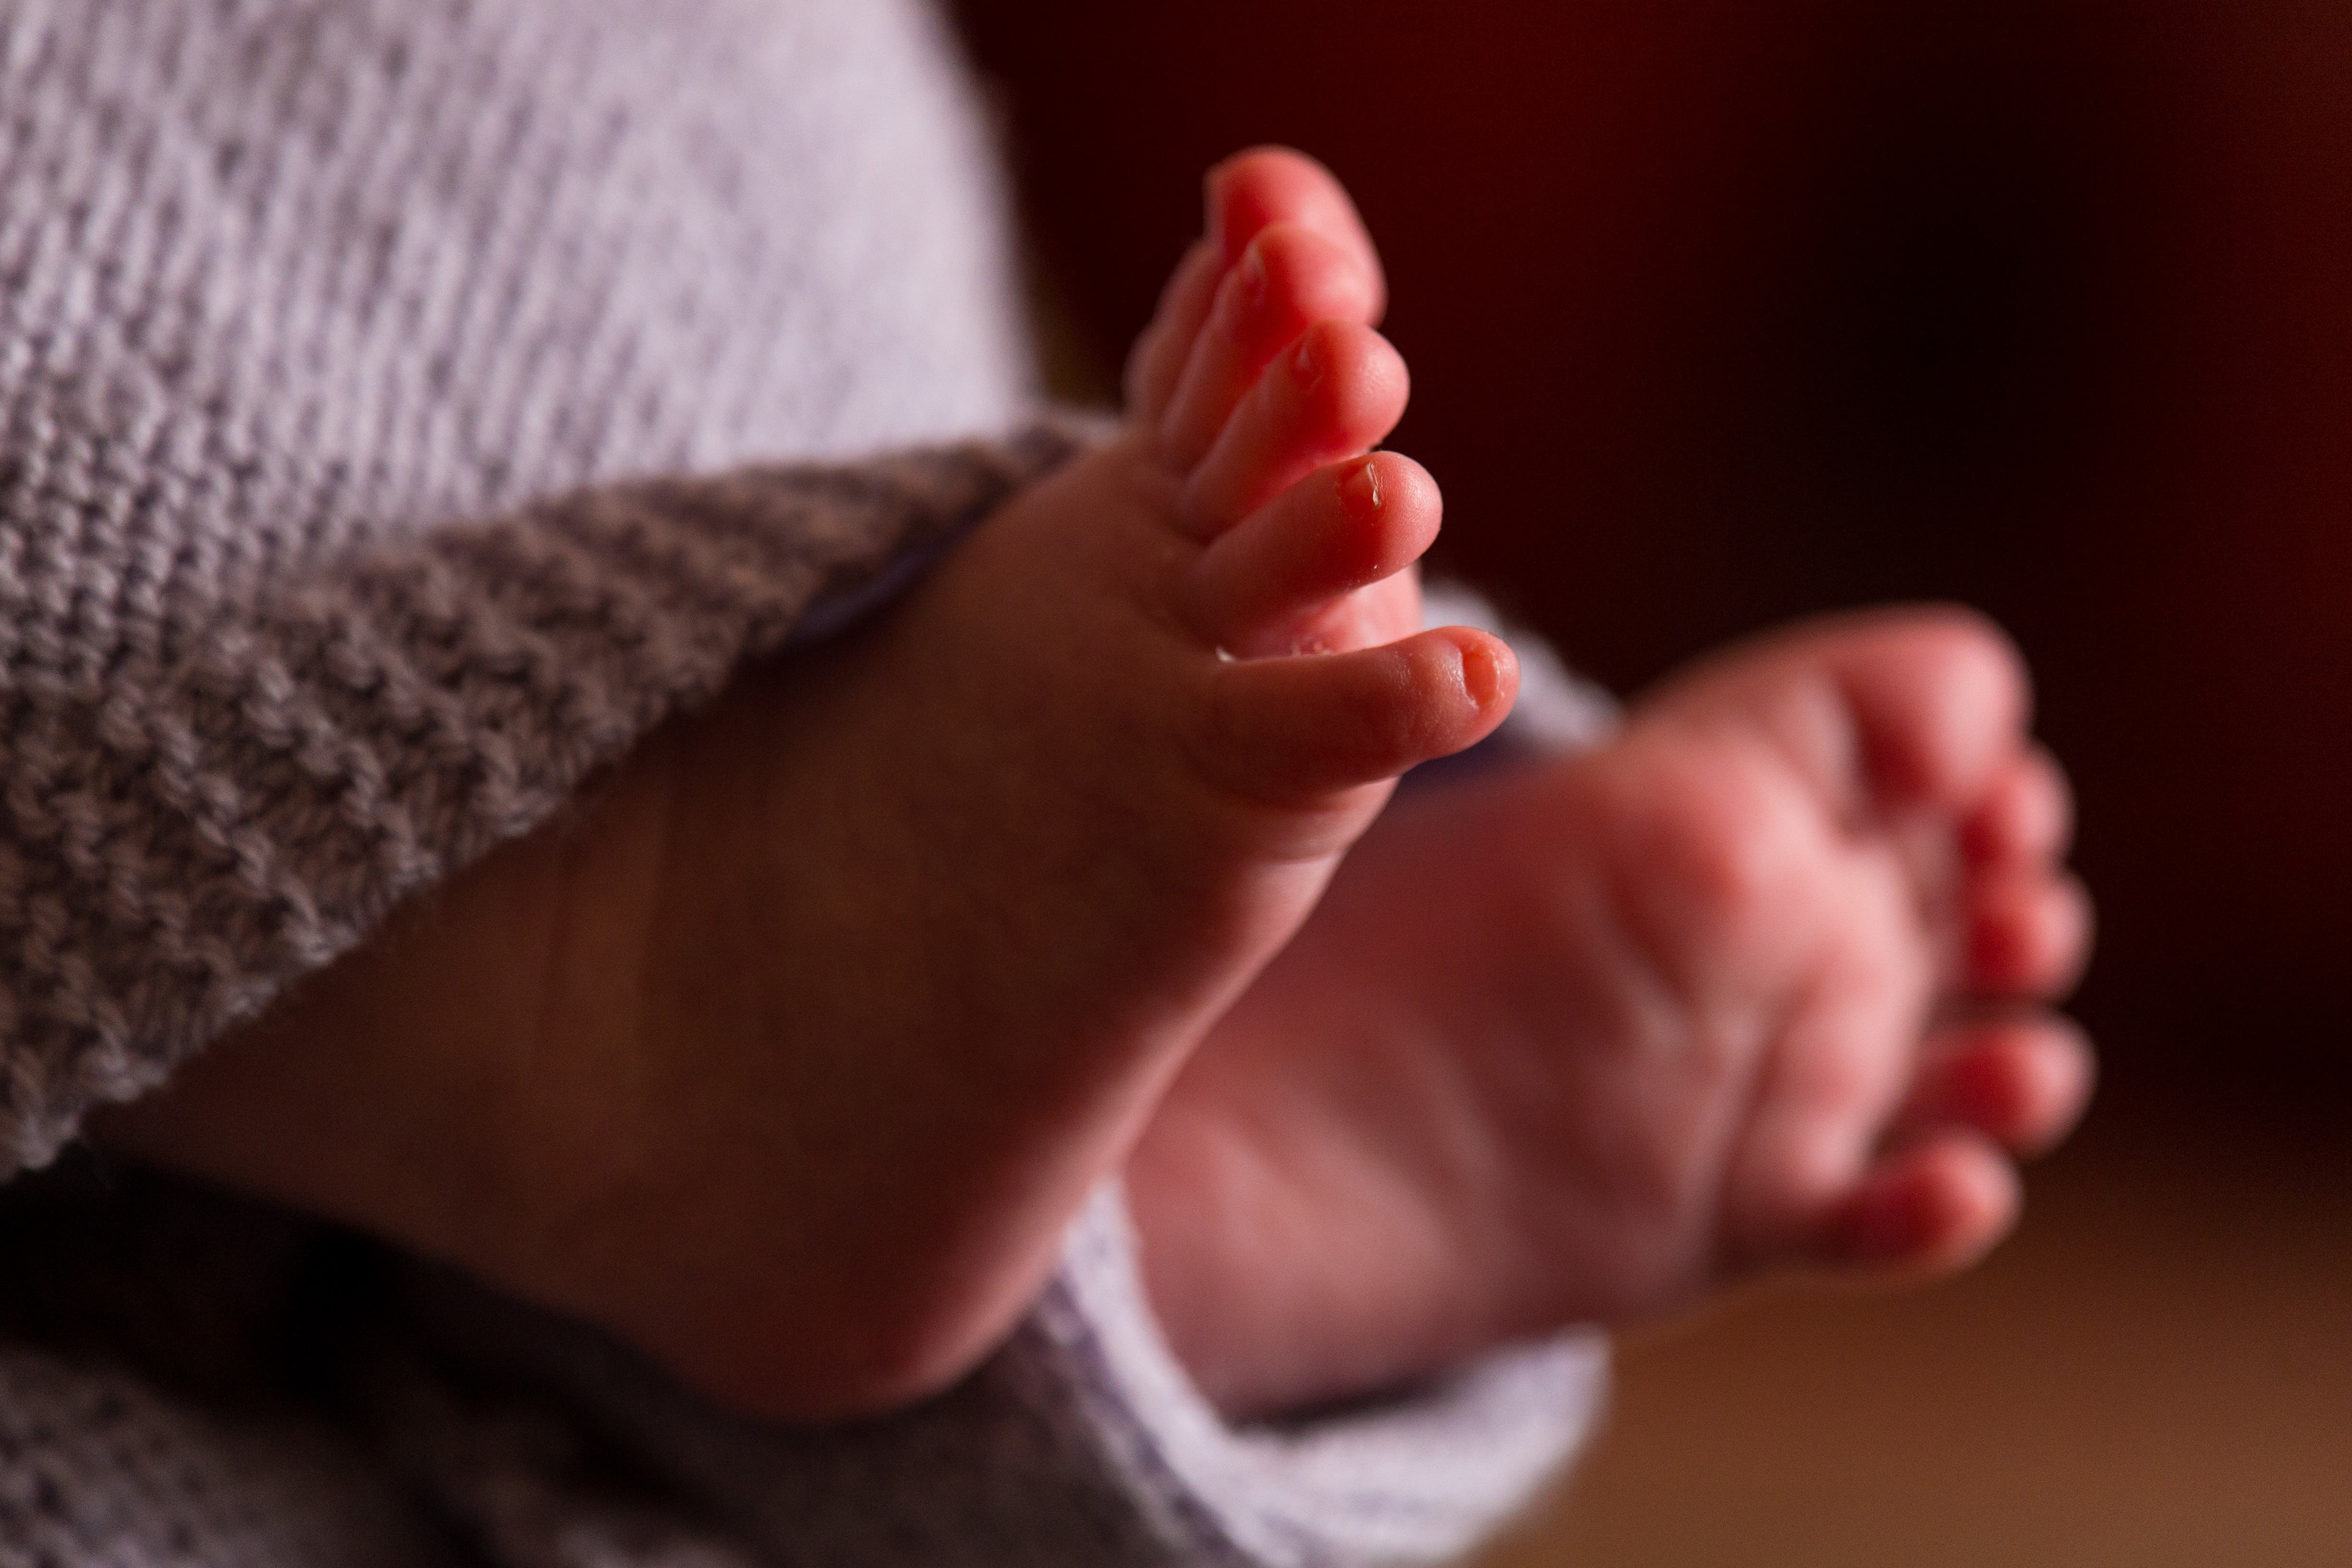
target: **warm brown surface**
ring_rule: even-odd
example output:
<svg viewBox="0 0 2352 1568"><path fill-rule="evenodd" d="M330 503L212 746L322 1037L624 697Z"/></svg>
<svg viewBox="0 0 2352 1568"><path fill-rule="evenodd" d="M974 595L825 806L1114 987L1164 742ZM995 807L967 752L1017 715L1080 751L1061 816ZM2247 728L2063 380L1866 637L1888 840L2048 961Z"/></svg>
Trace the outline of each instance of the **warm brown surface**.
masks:
<svg viewBox="0 0 2352 1568"><path fill-rule="evenodd" d="M2038 1174L2029 1224L1985 1270L1948 1288L1885 1299L1784 1293L1627 1348L1611 1430L1568 1490L1482 1568L1577 1564L1598 1568L1839 1568L2006 1564L2342 1568L2352 1548L2352 1145L2215 1145L2209 1136L2167 1141L2133 1126L2128 1154L2095 1130L2085 1148Z"/></svg>

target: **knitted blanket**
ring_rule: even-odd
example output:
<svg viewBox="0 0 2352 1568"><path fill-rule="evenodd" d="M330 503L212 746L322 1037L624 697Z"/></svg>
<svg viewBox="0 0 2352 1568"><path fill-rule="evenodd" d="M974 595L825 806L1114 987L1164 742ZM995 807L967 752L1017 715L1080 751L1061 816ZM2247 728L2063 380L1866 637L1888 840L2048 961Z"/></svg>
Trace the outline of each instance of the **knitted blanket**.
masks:
<svg viewBox="0 0 2352 1568"><path fill-rule="evenodd" d="M93 1106L139 1094L289 983L366 938L389 908L549 815L583 775L921 549L952 538L1071 449L1033 418L998 177L940 25L909 0L0 0L0 1177L50 1162ZM803 1431L753 1427L706 1409L623 1351L314 1225L118 1172L75 1170L16 1185L0 1243L0 1563L1304 1562L1422 1559L1473 1540L1573 1441L1595 1406L1598 1353L1571 1343L1500 1359L1423 1396L1276 1433L1230 1431L1190 1392L1143 1306L1115 1191L1088 1209L1062 1274L1013 1343L963 1389L890 1421ZM178 1343L226 1321L263 1353L194 1375ZM319 1368L321 1324L354 1326Z"/></svg>

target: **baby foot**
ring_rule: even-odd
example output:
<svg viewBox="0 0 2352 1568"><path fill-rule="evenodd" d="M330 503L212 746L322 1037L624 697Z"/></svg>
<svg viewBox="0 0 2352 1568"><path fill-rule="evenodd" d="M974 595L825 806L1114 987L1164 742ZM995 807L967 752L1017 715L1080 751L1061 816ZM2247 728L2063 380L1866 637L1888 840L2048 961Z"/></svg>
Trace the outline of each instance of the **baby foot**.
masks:
<svg viewBox="0 0 2352 1568"><path fill-rule="evenodd" d="M710 710L653 738L562 828L518 842L395 921L390 933L108 1130L118 1144L368 1226L615 1330L727 1401L769 1415L829 1415L901 1401L949 1381L984 1354L1040 1288L1084 1195L1119 1165L1182 1057L1293 932L1402 770L1483 737L1510 706L1516 666L1499 641L1466 628L1419 633L1412 567L1439 526L1435 486L1409 459L1367 451L1394 425L1407 396L1402 362L1370 329L1381 288L1368 249L1346 244L1346 202L1268 223L1288 189L1337 190L1309 166L1264 154L1219 176L1217 235L1190 256L1138 354L1125 432L993 516L901 605L849 637L739 683Z"/></svg>
<svg viewBox="0 0 2352 1568"><path fill-rule="evenodd" d="M1263 1408L1381 1385L1554 1326L1655 1317L1758 1270L1795 1266L1916 1274L1959 1268L1995 1242L2015 1214L2013 1155L2054 1141L2077 1115L2089 1084L2087 1050L2042 1004L2070 985L2086 949L2087 904L2061 869L2068 817L2063 779L2023 735L2024 679L2005 642L1958 612L1915 612L1824 622L1721 658L1669 685L1597 751L1409 794L1360 844L1311 922L1190 1062L1139 1149L1128 1175L1151 1290L1178 1350L1229 1408Z"/></svg>

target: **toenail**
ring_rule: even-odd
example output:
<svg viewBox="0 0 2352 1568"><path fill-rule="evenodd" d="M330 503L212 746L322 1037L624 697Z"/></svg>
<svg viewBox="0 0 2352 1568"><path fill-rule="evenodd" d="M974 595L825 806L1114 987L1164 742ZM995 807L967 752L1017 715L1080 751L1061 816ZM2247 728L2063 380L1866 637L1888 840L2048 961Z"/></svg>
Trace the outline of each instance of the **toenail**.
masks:
<svg viewBox="0 0 2352 1568"><path fill-rule="evenodd" d="M1254 243L1244 255L1239 269L1239 282L1243 300L1253 315L1262 308L1268 290L1268 270L1261 247Z"/></svg>
<svg viewBox="0 0 2352 1568"><path fill-rule="evenodd" d="M1293 357L1293 370L1298 391L1304 393L1314 392L1322 382L1325 371L1319 356L1315 350L1314 340L1311 335L1299 344Z"/></svg>
<svg viewBox="0 0 2352 1568"><path fill-rule="evenodd" d="M1502 679L1498 663L1490 648L1482 643L1460 648L1458 652L1465 691L1476 708L1483 711L1492 706L1501 694Z"/></svg>
<svg viewBox="0 0 2352 1568"><path fill-rule="evenodd" d="M1260 323L1268 289L1268 273L1260 249L1254 244L1248 248L1232 272L1228 284L1220 290L1216 303L1217 329L1229 339L1245 343L1263 329Z"/></svg>
<svg viewBox="0 0 2352 1568"><path fill-rule="evenodd" d="M1378 517L1383 507L1383 498L1377 461L1368 458L1359 465L1341 480L1339 487L1342 502L1351 517L1359 523L1369 524Z"/></svg>

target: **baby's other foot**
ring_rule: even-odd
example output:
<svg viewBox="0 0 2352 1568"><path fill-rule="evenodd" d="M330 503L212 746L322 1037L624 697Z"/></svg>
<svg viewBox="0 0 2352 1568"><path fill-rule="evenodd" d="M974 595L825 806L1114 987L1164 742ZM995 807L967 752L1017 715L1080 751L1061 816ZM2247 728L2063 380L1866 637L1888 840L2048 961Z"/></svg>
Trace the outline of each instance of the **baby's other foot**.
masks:
<svg viewBox="0 0 2352 1568"><path fill-rule="evenodd" d="M1574 1322L1624 1322L1674 1311L1755 1271L1794 1265L1918 1275L1963 1266L2009 1228L2018 1202L2012 1156L2053 1142L2078 1114L2091 1078L2087 1048L2044 1004L2071 985L2087 946L2087 903L2060 867L2068 827L2063 779L2024 735L2024 678L2005 641L1960 612L1899 612L1820 623L1709 662L1639 706L1620 735L1591 753L1408 794L1358 846L1316 916L1192 1061L1129 1171L1151 1288L1180 1350L1229 1406L1256 1408L1360 1389L1435 1368L1478 1348Z"/></svg>
<svg viewBox="0 0 2352 1568"><path fill-rule="evenodd" d="M1404 366L1369 324L1380 308L1379 270L1338 186L1295 154L1252 153L1213 177L1216 234L1188 259L1138 355L1126 431L992 516L901 604L845 639L738 682L709 712L656 735L564 826L508 847L152 1103L110 1129L117 1143L373 1228L617 1331L724 1400L770 1415L828 1415L894 1403L941 1385L982 1355L1039 1289L1085 1194L1119 1166L1158 1095L1193 1044L1292 933L1402 770L1480 739L1510 706L1516 666L1499 641L1470 629L1419 632L1412 566L1439 527L1437 490L1411 460L1370 451L1403 411Z"/></svg>

